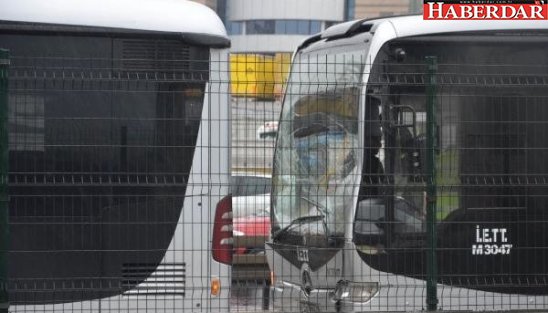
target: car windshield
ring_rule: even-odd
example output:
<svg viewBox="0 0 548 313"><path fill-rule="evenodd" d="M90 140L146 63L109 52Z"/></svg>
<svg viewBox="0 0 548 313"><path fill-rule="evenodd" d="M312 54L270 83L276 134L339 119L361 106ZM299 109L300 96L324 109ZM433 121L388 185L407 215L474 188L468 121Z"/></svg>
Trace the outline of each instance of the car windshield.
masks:
<svg viewBox="0 0 548 313"><path fill-rule="evenodd" d="M321 53L297 55L293 64L278 129L279 133L274 162L272 205L273 226L278 229L283 229L297 219L307 216L323 216L329 233L342 233L344 229L343 219L345 209L352 207L354 188L360 179L357 172L358 158L358 117L360 86L365 59L364 51L327 54Z"/></svg>

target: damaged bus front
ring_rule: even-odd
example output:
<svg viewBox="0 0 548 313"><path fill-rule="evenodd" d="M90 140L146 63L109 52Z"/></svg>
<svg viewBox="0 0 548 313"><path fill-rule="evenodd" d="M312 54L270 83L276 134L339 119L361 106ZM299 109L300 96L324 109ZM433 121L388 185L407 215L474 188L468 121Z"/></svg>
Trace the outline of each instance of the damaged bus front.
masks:
<svg viewBox="0 0 548 313"><path fill-rule="evenodd" d="M274 305L288 311L306 310L325 311L412 311L426 308L426 281L432 278L437 289L431 302L439 308L454 310L502 310L548 307L548 267L543 260L548 259L548 213L544 213L548 192L545 182L548 171L544 161L548 156L547 126L548 84L548 26L534 22L498 22L479 24L469 21L424 21L418 16L412 16L343 23L303 42L295 54L279 124L274 166L271 205L272 239L266 245L268 262L275 278L273 290ZM433 202L433 233L427 233L427 206ZM427 153L433 154L432 166L427 167ZM427 267L428 255L434 255L435 261ZM433 188L436 197L429 196L428 187ZM437 67L427 63L435 58ZM434 103L430 113L427 103Z"/></svg>

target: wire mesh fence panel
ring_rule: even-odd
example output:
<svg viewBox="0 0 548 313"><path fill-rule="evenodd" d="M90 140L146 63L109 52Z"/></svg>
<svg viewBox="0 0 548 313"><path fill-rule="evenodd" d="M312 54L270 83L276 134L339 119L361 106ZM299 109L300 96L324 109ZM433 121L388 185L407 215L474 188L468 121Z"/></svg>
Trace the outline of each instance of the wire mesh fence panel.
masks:
<svg viewBox="0 0 548 313"><path fill-rule="evenodd" d="M9 55L9 51L0 48L0 312L7 312L9 306L7 282L7 259L9 235L8 204L8 152L8 112L7 108L8 82L8 67L10 63Z"/></svg>
<svg viewBox="0 0 548 313"><path fill-rule="evenodd" d="M276 65L276 58L230 56L226 50L186 42L177 37L119 33L103 36L89 34L59 35L0 32L0 43L11 50L7 104L9 168L8 177L10 242L8 266L10 312L242 312L257 311L292 312L412 311L427 310L546 310L548 306L548 233L548 215L544 211L547 194L548 66L545 35L500 34L497 40L487 40L493 33L394 39L380 46L373 59L369 50L372 24L342 43L317 37L318 43L304 44L295 56L287 78L288 64ZM253 65L254 77L244 76ZM272 85L285 84L277 93Z"/></svg>
<svg viewBox="0 0 548 313"><path fill-rule="evenodd" d="M283 82L286 78L289 61L286 55L266 56L251 54L231 54L230 59L232 154L232 194L233 216L234 252L232 269L231 310L244 312L253 311L262 311L270 309L270 272L266 259L264 246L270 235L270 203L272 163L278 127L278 120L281 109L281 92Z"/></svg>
<svg viewBox="0 0 548 313"><path fill-rule="evenodd" d="M274 158L271 203L272 236L266 244L267 259L273 274L272 309L282 311L388 311L445 310L545 310L548 304L546 215L544 211L545 189L546 116L548 73L548 60L545 55L546 41L532 40L525 45L517 45L514 38L501 36L499 41L481 42L472 36L465 38L430 37L393 40L382 47L373 63L366 59L367 50L358 44L341 49L334 43L321 42L296 54L288 82L280 119Z"/></svg>

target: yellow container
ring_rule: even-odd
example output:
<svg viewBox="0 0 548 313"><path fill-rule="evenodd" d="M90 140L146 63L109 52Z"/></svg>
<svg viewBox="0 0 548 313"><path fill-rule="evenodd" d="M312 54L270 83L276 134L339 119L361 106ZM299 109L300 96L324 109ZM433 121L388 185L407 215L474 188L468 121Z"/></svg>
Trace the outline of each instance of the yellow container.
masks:
<svg viewBox="0 0 548 313"><path fill-rule="evenodd" d="M275 98L279 99L283 96L284 92L285 85L286 85L289 73L291 61L291 53L278 53L275 55L274 66L274 77L275 81L274 90L274 94Z"/></svg>
<svg viewBox="0 0 548 313"><path fill-rule="evenodd" d="M230 57L230 68L231 90L232 95L243 97L252 97L262 99L274 99L274 87L276 83L275 78L275 56L252 54L232 54Z"/></svg>

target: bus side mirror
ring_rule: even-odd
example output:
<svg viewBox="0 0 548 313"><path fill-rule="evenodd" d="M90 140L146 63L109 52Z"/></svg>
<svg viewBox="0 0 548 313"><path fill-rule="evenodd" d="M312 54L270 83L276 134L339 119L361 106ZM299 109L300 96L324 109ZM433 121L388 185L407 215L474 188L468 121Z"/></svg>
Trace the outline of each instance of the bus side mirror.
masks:
<svg viewBox="0 0 548 313"><path fill-rule="evenodd" d="M368 244L369 245L375 245L384 242L385 233L384 229L385 213L385 207L384 200L379 198L370 198L360 201L358 204L354 224L354 235L359 242Z"/></svg>

